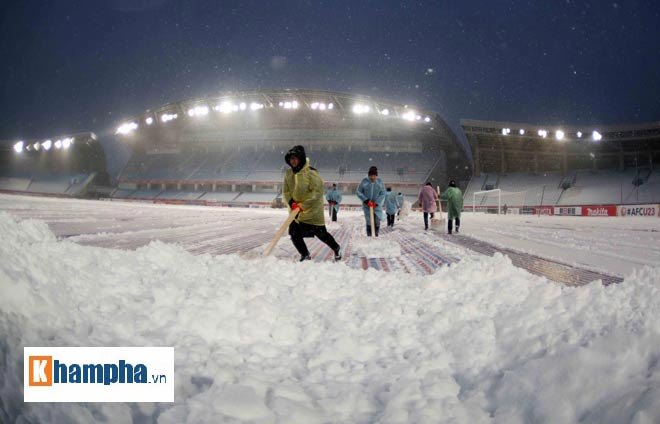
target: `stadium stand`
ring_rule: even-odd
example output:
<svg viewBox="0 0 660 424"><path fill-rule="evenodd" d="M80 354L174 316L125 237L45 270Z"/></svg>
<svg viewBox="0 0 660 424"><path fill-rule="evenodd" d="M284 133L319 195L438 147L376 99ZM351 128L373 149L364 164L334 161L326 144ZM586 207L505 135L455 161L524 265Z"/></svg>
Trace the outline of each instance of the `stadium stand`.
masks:
<svg viewBox="0 0 660 424"><path fill-rule="evenodd" d="M99 197L99 193L109 194L111 190L109 177L106 169L105 152L93 133L81 133L65 137L54 138L45 140L0 141L0 191L10 193L23 193L27 194L68 197Z"/></svg>
<svg viewBox="0 0 660 424"><path fill-rule="evenodd" d="M129 145L134 153L118 178L120 188L113 193L112 198L137 198L178 201L185 200L235 204L264 204L278 203L284 173L288 167L284 162L284 155L292 146L300 144L305 147L312 166L316 168L327 183L338 182L346 197L344 203L361 204L353 193L371 165L379 166L379 176L395 190L416 196L419 186L428 180L446 185L448 162L461 167L460 180L468 181L471 169L469 155L450 128L439 115L392 102L361 96L314 90L282 90L232 93L214 98L191 99L166 105L125 121L118 130L118 140Z"/></svg>

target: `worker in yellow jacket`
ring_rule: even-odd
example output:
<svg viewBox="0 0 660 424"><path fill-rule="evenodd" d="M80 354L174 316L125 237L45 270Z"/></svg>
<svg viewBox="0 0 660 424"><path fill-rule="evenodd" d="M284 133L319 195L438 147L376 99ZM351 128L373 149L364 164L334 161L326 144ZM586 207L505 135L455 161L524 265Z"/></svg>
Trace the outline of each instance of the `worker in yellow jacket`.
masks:
<svg viewBox="0 0 660 424"><path fill-rule="evenodd" d="M335 262L341 260L340 246L331 234L326 231L324 214L324 182L317 170L310 165L303 146L297 145L290 149L285 156L285 162L291 167L285 173L282 193L283 199L292 210L300 210L295 220L289 225L289 234L295 247L301 255L300 261L311 260L310 253L304 241L305 237L317 237L333 250Z"/></svg>

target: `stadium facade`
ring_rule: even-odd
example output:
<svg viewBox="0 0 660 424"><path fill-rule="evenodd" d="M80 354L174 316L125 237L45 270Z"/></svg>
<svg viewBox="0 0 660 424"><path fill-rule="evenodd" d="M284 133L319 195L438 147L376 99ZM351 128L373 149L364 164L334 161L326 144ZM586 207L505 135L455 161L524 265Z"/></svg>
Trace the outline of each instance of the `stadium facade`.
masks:
<svg viewBox="0 0 660 424"><path fill-rule="evenodd" d="M472 172L471 163L455 134L438 114L394 102L343 93L314 90L274 90L230 93L214 97L190 99L165 105L124 121L118 128L118 138L131 147L132 156L118 178L118 188L112 196L116 198L141 199L168 202L243 204L274 204L280 199L283 175L287 168L283 158L287 150L295 145L304 145L313 167L317 168L327 184L336 183L345 194L345 204L359 204L354 190L371 166L378 166L380 178L395 191L416 196L420 185L427 181L444 187L451 177L467 185Z"/></svg>

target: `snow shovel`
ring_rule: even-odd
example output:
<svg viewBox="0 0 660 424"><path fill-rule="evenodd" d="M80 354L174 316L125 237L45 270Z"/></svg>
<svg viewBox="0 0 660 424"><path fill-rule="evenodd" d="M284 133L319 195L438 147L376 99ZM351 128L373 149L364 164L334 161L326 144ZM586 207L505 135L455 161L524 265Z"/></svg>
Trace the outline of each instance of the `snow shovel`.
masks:
<svg viewBox="0 0 660 424"><path fill-rule="evenodd" d="M263 256L266 257L270 255L273 249L277 243L291 223L295 218L299 212L298 208L292 210L285 221L279 229L271 242L266 249Z"/></svg>
<svg viewBox="0 0 660 424"><path fill-rule="evenodd" d="M329 202L329 217L332 218L332 212L333 206L334 208L333 202Z"/></svg>
<svg viewBox="0 0 660 424"><path fill-rule="evenodd" d="M440 196L440 189L438 185L437 187L438 199L437 204L438 208L437 209L437 213L431 221L431 226L435 228L439 228L440 227L444 224L444 220L443 216L441 203Z"/></svg>
<svg viewBox="0 0 660 424"><path fill-rule="evenodd" d="M370 214L371 232L371 237L375 237L375 224L374 213L374 209L371 205L370 208Z"/></svg>

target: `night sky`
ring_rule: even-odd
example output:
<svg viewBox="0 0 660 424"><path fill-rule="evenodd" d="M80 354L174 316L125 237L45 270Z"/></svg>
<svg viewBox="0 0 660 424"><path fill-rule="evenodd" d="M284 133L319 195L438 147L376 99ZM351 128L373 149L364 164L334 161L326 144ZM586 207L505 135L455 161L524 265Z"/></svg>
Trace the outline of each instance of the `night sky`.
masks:
<svg viewBox="0 0 660 424"><path fill-rule="evenodd" d="M456 129L460 118L555 124L626 124L660 120L660 0L607 2L583 0L477 1L382 1L170 0L5 0L0 7L0 139L33 138L91 130L104 137L124 118L173 101L234 90L313 88L376 96L437 111Z"/></svg>

